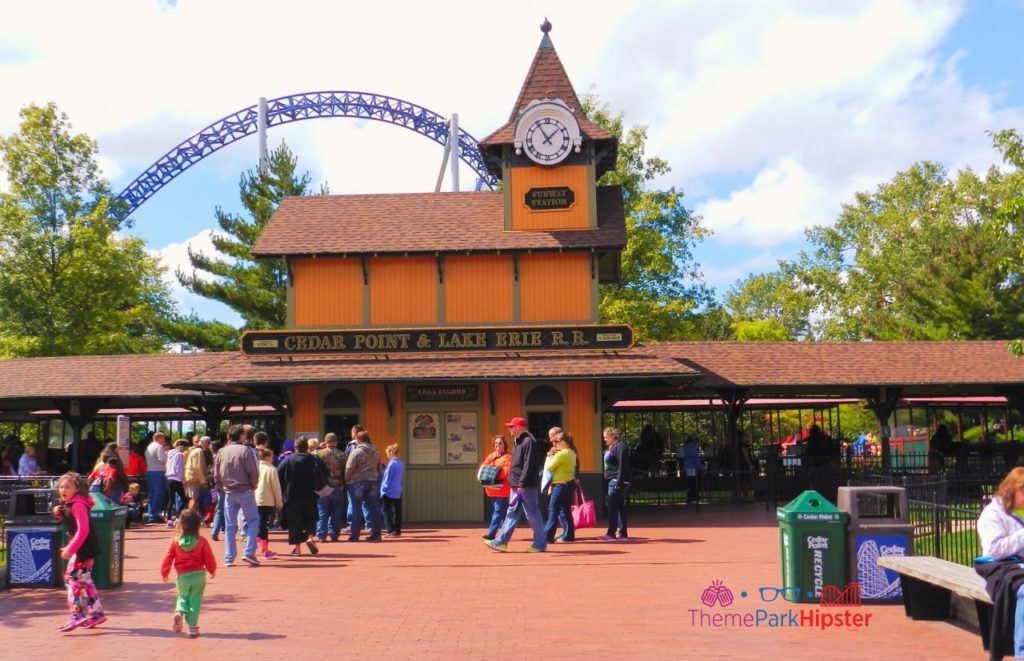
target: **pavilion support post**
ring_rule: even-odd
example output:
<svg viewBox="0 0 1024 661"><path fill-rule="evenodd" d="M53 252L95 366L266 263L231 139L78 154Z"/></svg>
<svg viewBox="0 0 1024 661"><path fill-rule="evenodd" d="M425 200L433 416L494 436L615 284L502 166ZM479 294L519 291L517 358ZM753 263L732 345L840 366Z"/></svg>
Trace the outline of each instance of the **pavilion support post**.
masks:
<svg viewBox="0 0 1024 661"><path fill-rule="evenodd" d="M72 427L73 441L73 448L70 466L71 471L83 472L80 463L83 428L93 421L97 412L106 405L106 400L96 399L62 399L54 401L56 407L60 413L62 421L66 422ZM91 471L92 467L88 466L87 468Z"/></svg>
<svg viewBox="0 0 1024 661"><path fill-rule="evenodd" d="M882 386L871 391L867 396L868 406L876 416L879 424L881 440L882 471L886 473L892 472L890 446L891 430L889 422L901 396L901 389Z"/></svg>
<svg viewBox="0 0 1024 661"><path fill-rule="evenodd" d="M738 429L738 421L743 411L748 398L746 391L740 390L727 390L719 392L720 397L722 398L726 416L726 441L731 449L730 454L732 461L732 482L733 500L739 500L742 491L741 458Z"/></svg>
<svg viewBox="0 0 1024 661"><path fill-rule="evenodd" d="M1018 415L1024 418L1024 387L1020 386L1006 386L995 389L1007 399L1008 406L1016 411ZM1013 430L1012 419L1006 425L1008 431L1012 436Z"/></svg>
<svg viewBox="0 0 1024 661"><path fill-rule="evenodd" d="M197 407L198 411L204 423L206 431L206 435L210 437L212 441L217 441L219 429L222 421L226 416L229 407L223 404L204 402Z"/></svg>

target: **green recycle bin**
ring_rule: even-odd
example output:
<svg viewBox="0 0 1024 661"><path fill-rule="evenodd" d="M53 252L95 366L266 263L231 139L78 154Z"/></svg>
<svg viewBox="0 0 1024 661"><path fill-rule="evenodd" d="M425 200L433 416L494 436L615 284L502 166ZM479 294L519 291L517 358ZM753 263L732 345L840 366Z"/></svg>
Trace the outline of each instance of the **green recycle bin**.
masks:
<svg viewBox="0 0 1024 661"><path fill-rule="evenodd" d="M90 525L95 526L100 544L100 552L94 561L92 577L97 588L106 589L119 586L123 581L124 541L127 513L126 507L115 504L101 493L89 493L95 502L90 513Z"/></svg>
<svg viewBox="0 0 1024 661"><path fill-rule="evenodd" d="M777 509L780 532L783 588L787 588L784 594L787 599L804 603L821 603L823 591L828 599L830 595L842 594L847 585L846 531L848 520L848 514L838 509L816 491L806 491L786 505Z"/></svg>

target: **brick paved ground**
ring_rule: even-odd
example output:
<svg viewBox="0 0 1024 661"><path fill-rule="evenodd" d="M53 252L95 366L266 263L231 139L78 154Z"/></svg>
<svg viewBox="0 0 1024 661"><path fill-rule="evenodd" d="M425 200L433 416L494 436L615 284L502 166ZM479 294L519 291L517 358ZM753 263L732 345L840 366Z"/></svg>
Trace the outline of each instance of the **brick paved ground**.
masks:
<svg viewBox="0 0 1024 661"><path fill-rule="evenodd" d="M635 513L630 544L605 544L594 540L599 531L582 531L576 545L554 545L548 554L526 554L525 531L520 530L506 555L484 548L478 527L411 526L400 539L377 544L325 543L319 556L282 557L258 567L223 568L209 585L201 621L202 637L192 641L169 630L174 584L161 584L157 567L172 531L158 527L128 530L125 585L101 595L111 619L99 629L60 634L55 630L66 618L63 593L56 590L0 591L0 659L169 659L201 654L206 658L343 658L359 655L402 659L623 657L639 659L702 658L850 659L985 658L978 634L947 622L916 622L906 619L901 606L866 606L858 610L873 615L868 629L752 629L693 627L689 609L698 609L700 595L714 579L721 580L738 595L730 611L744 614L762 606L778 613L790 605L760 604L757 587L780 584L778 533L773 514L753 507L687 512L669 508ZM272 544L284 550L280 532ZM223 543L213 543L220 562ZM751 590L753 597L738 597L743 589Z"/></svg>

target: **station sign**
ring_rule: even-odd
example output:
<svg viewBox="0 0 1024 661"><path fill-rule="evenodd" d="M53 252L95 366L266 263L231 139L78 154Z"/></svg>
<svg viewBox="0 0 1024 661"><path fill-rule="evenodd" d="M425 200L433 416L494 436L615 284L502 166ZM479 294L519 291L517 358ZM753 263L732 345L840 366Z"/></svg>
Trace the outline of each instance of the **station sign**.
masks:
<svg viewBox="0 0 1024 661"><path fill-rule="evenodd" d="M462 401L477 401L479 397L479 390L477 385L445 384L447 385L414 385L406 386L406 402L439 402Z"/></svg>
<svg viewBox="0 0 1024 661"><path fill-rule="evenodd" d="M633 329L627 325L584 325L580 326L540 326L388 329L250 331L241 336L241 350L246 356L296 355L387 354L452 352L486 352L509 353L561 350L618 350L630 348L634 343Z"/></svg>
<svg viewBox="0 0 1024 661"><path fill-rule="evenodd" d="M563 186L555 187L531 188L525 192L525 205L533 211L563 210L571 208L575 203L575 193L571 188Z"/></svg>

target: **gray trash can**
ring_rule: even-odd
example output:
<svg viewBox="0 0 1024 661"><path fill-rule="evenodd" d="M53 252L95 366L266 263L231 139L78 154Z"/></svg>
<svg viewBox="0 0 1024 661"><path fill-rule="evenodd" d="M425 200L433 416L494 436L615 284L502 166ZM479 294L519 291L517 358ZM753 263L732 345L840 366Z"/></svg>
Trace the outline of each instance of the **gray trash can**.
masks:
<svg viewBox="0 0 1024 661"><path fill-rule="evenodd" d="M848 532L849 568L850 580L859 584L862 600L871 604L902 601L902 591L898 575L877 565L877 559L882 556L908 556L913 554L913 527L909 520L909 512L906 492L903 487L839 487L837 502L838 507L849 514L850 520Z"/></svg>
<svg viewBox="0 0 1024 661"><path fill-rule="evenodd" d="M57 494L54 489L23 489L12 492L6 529L7 569L6 583L8 588L23 587L63 587L63 562L59 552L64 545L64 529L62 524L54 519L51 510Z"/></svg>

